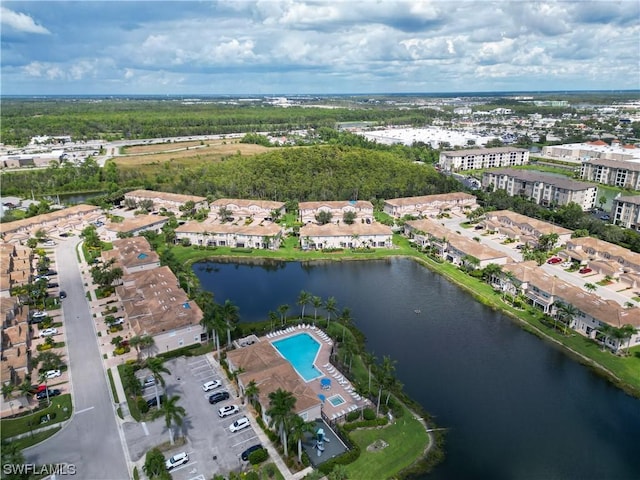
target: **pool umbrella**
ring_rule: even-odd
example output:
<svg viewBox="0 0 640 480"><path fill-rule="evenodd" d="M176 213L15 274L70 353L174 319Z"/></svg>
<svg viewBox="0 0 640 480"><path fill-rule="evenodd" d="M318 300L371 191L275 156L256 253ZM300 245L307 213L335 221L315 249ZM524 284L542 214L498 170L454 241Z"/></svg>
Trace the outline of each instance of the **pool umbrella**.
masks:
<svg viewBox="0 0 640 480"><path fill-rule="evenodd" d="M320 380L322 389L330 389L331 385L331 380L328 378L323 378Z"/></svg>
<svg viewBox="0 0 640 480"><path fill-rule="evenodd" d="M326 399L326 397L322 394L318 394L318 396L322 403L324 403Z"/></svg>

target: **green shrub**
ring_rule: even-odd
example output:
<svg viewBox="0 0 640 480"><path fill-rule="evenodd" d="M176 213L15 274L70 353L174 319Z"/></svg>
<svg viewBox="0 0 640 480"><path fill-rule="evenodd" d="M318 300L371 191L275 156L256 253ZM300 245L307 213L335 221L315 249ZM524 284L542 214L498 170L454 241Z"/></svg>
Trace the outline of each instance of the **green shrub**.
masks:
<svg viewBox="0 0 640 480"><path fill-rule="evenodd" d="M148 412L149 411L149 407L146 401L143 397L139 396L137 397L136 398L136 403L140 412L143 414Z"/></svg>
<svg viewBox="0 0 640 480"><path fill-rule="evenodd" d="M363 412L363 416L364 420L373 420L376 418L376 414L374 410L370 408L365 408Z"/></svg>
<svg viewBox="0 0 640 480"><path fill-rule="evenodd" d="M366 428L386 425L388 423L388 419L385 415L385 417L381 417L376 419L370 420L366 420L358 422L354 422L346 424L342 428L347 431L352 431L358 428Z"/></svg>
<svg viewBox="0 0 640 480"><path fill-rule="evenodd" d="M244 476L244 479L249 480L260 480L260 477L257 472L253 471L248 471L250 472L246 472Z"/></svg>
<svg viewBox="0 0 640 480"><path fill-rule="evenodd" d="M358 420L360 417L360 412L358 411L353 411L353 412L348 413L346 418L347 422L352 422Z"/></svg>
<svg viewBox="0 0 640 480"><path fill-rule="evenodd" d="M139 474L137 466L134 466L133 473L133 479L135 480L139 480Z"/></svg>
<svg viewBox="0 0 640 480"><path fill-rule="evenodd" d="M263 467L263 473L269 478L274 478L276 475L278 471L276 467L273 463L269 463Z"/></svg>
<svg viewBox="0 0 640 480"><path fill-rule="evenodd" d="M201 344L194 344L183 347L167 352L160 353L156 356L161 358L166 359L176 358L182 356L192 356L192 350L199 348Z"/></svg>
<svg viewBox="0 0 640 480"><path fill-rule="evenodd" d="M267 450L263 448L261 448L251 453L248 458L249 462L253 465L256 465L263 462L267 459L269 455Z"/></svg>

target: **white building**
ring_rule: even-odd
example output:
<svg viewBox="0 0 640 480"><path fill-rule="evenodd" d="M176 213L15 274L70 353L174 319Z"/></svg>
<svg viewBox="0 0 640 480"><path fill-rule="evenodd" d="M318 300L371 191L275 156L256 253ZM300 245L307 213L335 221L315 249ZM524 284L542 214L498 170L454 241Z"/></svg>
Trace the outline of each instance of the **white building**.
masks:
<svg viewBox="0 0 640 480"><path fill-rule="evenodd" d="M460 171L474 169L478 169L513 166L527 164L529 160L529 151L524 149L505 147L497 147L495 148L458 150L441 152L438 164L440 168L446 171Z"/></svg>
<svg viewBox="0 0 640 480"><path fill-rule="evenodd" d="M451 193L399 198L385 200L384 205L384 212L395 218L401 218L407 215L416 217L435 216L445 213L449 213L460 214L468 210L472 210L478 207L475 196L462 192L453 192Z"/></svg>
<svg viewBox="0 0 640 480"><path fill-rule="evenodd" d="M624 188L628 188L636 190L640 190L640 161L613 160L609 159L594 159L583 162L581 166L581 179L589 181Z"/></svg>
<svg viewBox="0 0 640 480"><path fill-rule="evenodd" d="M338 225L329 223L324 225L308 224L300 228L300 244L302 249L356 248L391 248L393 233L391 227L382 224L376 223L369 224L355 223L351 225L343 224Z"/></svg>
<svg viewBox="0 0 640 480"><path fill-rule="evenodd" d="M188 239L192 245L221 246L236 248L278 249L282 240L283 230L281 226L273 222L252 223L248 225L243 224L221 223L209 221L203 222L189 221L175 229L176 240Z"/></svg>
<svg viewBox="0 0 640 480"><path fill-rule="evenodd" d="M614 198L611 219L614 224L636 230L640 230L640 195L628 196Z"/></svg>
<svg viewBox="0 0 640 480"><path fill-rule="evenodd" d="M321 212L327 212L331 214L331 223L342 223L347 212L355 214L355 222L361 222L370 223L374 221L373 212L374 208L371 202L359 200L360 201L324 201L300 202L298 206L299 214L299 221L304 224L316 222L316 216Z"/></svg>

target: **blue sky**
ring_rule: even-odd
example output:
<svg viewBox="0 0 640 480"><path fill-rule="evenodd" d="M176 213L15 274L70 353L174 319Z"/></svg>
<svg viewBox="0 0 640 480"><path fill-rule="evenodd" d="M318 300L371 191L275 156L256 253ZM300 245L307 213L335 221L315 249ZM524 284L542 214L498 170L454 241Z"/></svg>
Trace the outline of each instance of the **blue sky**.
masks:
<svg viewBox="0 0 640 480"><path fill-rule="evenodd" d="M508 1L348 0L317 1L269 0L224 0L216 1L1 1L1 94L297 94L581 90L640 89L640 2L636 0L537 2L517 0Z"/></svg>

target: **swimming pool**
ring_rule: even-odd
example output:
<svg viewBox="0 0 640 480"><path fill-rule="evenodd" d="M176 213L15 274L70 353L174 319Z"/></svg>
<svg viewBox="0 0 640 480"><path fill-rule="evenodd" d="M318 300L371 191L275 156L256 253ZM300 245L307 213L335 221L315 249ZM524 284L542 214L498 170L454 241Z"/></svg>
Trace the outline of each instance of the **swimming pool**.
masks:
<svg viewBox="0 0 640 480"><path fill-rule="evenodd" d="M306 383L323 375L323 373L314 367L317 355L320 349L320 345L312 336L307 333L301 333L296 335L272 342L274 347L293 367Z"/></svg>
<svg viewBox="0 0 640 480"><path fill-rule="evenodd" d="M338 394L332 396L327 399L334 407L338 406L346 402L342 396Z"/></svg>

